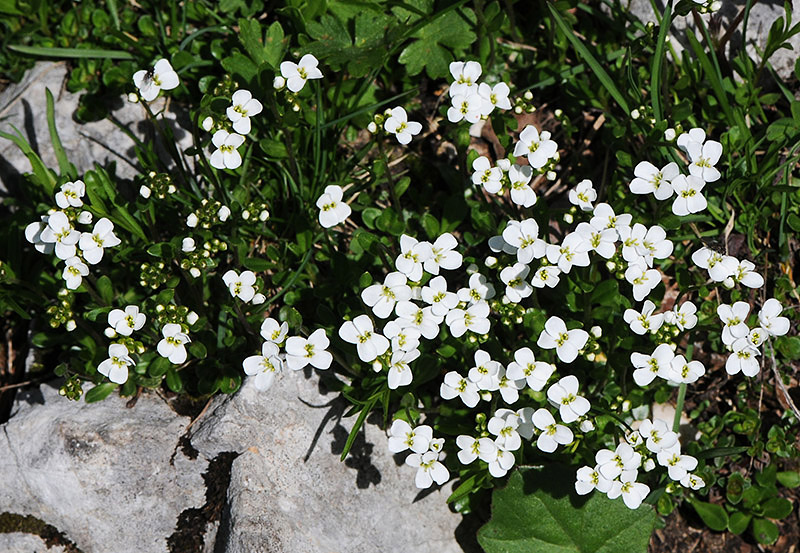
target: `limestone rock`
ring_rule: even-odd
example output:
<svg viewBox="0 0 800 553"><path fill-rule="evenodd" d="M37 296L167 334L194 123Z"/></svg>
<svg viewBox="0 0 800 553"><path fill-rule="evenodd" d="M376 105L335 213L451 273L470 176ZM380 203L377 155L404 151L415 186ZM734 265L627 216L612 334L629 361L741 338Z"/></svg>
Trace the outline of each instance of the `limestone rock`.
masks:
<svg viewBox="0 0 800 553"><path fill-rule="evenodd" d="M0 533L0 551L7 553L66 553L64 547L55 545L49 548L44 541L40 537L35 535L16 532L10 533Z"/></svg>
<svg viewBox="0 0 800 553"><path fill-rule="evenodd" d="M342 419L345 403L334 394L319 395L316 377L307 380L302 374L286 371L267 392L260 392L248 381L234 397L217 397L210 413L196 427L191 443L207 458L213 458L223 451L237 451L241 454L233 461L227 507L217 535L217 550L229 553L313 553L330 551L404 553L457 553L463 551L453 536L462 517L449 511L445 501L451 486L423 495L414 485L415 470L398 462L388 451L386 434L373 424L366 423L345 463L340 462L339 457L355 417Z"/></svg>
<svg viewBox="0 0 800 553"><path fill-rule="evenodd" d="M154 394L144 394L133 409L126 408L126 399L111 397L100 403L70 402L59 396L56 388L45 385L36 391L18 395L16 411L2 429L0 443L0 512L34 516L62 533L84 553L101 552L167 552L167 536L173 535L179 515L188 507L202 505L205 488L201 475L207 464L202 460L190 461L179 452L169 464L190 419L176 415L164 401Z"/></svg>

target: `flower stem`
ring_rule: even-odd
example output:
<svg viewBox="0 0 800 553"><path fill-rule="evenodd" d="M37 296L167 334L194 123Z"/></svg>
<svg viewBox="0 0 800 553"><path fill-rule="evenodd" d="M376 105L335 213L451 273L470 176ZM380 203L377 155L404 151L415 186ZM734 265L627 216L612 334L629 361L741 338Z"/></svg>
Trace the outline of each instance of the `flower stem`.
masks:
<svg viewBox="0 0 800 553"><path fill-rule="evenodd" d="M685 400L687 389L687 383L681 383L679 387L678 397L676 407L675 415L673 423L673 432L679 433L680 422Z"/></svg>

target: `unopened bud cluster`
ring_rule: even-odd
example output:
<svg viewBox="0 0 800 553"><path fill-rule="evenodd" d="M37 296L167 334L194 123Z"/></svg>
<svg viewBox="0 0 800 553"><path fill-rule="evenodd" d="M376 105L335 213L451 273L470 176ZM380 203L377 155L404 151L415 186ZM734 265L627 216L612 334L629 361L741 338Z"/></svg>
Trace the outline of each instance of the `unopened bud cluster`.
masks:
<svg viewBox="0 0 800 553"><path fill-rule="evenodd" d="M148 175L145 182L140 189L140 195L145 198L153 196L158 199L164 199L168 196L174 194L177 190L170 175L166 173L158 173L151 171Z"/></svg>
<svg viewBox="0 0 800 553"><path fill-rule="evenodd" d="M231 209L216 200L210 201L204 198L201 202L201 207L187 217L186 222L187 226L192 228L199 227L205 229L211 228L215 224L226 221L231 213Z"/></svg>
<svg viewBox="0 0 800 553"><path fill-rule="evenodd" d="M79 400L82 395L83 389L82 391L81 381L77 375L71 375L59 389L59 394L67 399L75 401Z"/></svg>
<svg viewBox="0 0 800 553"><path fill-rule="evenodd" d="M147 287L154 289L158 288L166 282L170 276L168 272L165 272L165 262L159 262L152 264L145 262L140 266L140 286Z"/></svg>
<svg viewBox="0 0 800 553"><path fill-rule="evenodd" d="M270 215L267 204L263 202L255 202L255 201L247 204L242 211L241 216L245 221L254 220L258 220L262 222L268 220Z"/></svg>
<svg viewBox="0 0 800 553"><path fill-rule="evenodd" d="M68 289L63 289L59 291L59 297L58 302L47 309L47 313L49 317L49 323L52 328L57 328L64 325L67 330L72 331L77 327L74 318L74 313L72 309L72 305L74 298L73 294Z"/></svg>

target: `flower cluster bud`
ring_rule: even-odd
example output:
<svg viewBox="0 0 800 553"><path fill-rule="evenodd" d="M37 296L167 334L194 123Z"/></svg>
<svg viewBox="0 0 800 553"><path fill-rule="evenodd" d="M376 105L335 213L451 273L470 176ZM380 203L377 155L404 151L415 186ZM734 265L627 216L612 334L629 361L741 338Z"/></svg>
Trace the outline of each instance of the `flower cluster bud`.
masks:
<svg viewBox="0 0 800 553"><path fill-rule="evenodd" d="M68 289L61 289L58 294L59 298L58 302L54 305L50 306L46 311L49 317L49 323L52 328L57 328L63 324L66 330L71 331L75 329L77 325L74 319L74 314L72 307L74 296Z"/></svg>
<svg viewBox="0 0 800 553"><path fill-rule="evenodd" d="M164 284L170 276L168 272L165 272L165 262L159 262L152 264L145 262L140 267L140 285L144 287L155 289Z"/></svg>
<svg viewBox="0 0 800 553"><path fill-rule="evenodd" d="M241 213L242 219L248 221L252 219L264 222L269 219L270 215L267 204L263 202L249 202L244 208Z"/></svg>
<svg viewBox="0 0 800 553"><path fill-rule="evenodd" d="M215 200L211 201L204 199L201 202L201 207L189 215L186 220L186 224L191 228L199 227L204 229L208 229L218 223L226 221L230 215L230 208Z"/></svg>
<svg viewBox="0 0 800 553"><path fill-rule="evenodd" d="M140 195L146 199L153 196L158 199L163 199L175 193L177 189L172 180L172 177L166 173L158 173L152 170L147 176L144 183L140 189Z"/></svg>
<svg viewBox="0 0 800 553"><path fill-rule="evenodd" d="M202 273L202 271L213 267L215 264L211 258L211 254L209 250L204 249L187 252L185 256L181 261L181 268L189 272L194 278L198 278Z"/></svg>
<svg viewBox="0 0 800 553"><path fill-rule="evenodd" d="M190 313L188 307L171 304L160 304L156 306L156 319L159 326L162 326L171 323L181 324L185 331L188 321Z"/></svg>
<svg viewBox="0 0 800 553"><path fill-rule="evenodd" d="M77 375L71 375L59 389L59 394L67 399L75 401L79 400L83 392L81 382Z"/></svg>

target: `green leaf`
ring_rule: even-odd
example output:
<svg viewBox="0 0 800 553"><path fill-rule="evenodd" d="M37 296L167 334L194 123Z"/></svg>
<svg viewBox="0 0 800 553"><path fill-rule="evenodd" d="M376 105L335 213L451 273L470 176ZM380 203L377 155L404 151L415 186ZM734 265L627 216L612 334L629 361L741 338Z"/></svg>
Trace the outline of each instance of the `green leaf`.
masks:
<svg viewBox="0 0 800 553"><path fill-rule="evenodd" d="M247 269L254 272L263 272L275 268L274 264L264 259L260 258L248 257L242 261L243 266Z"/></svg>
<svg viewBox="0 0 800 553"><path fill-rule="evenodd" d="M238 21L239 29L239 39L249 56L259 65L267 61L262 39L261 25L257 20L240 18Z"/></svg>
<svg viewBox="0 0 800 553"><path fill-rule="evenodd" d="M239 77L246 83L252 82L258 73L258 67L246 56L238 52L234 52L232 55L222 60L221 63L224 69L234 75Z"/></svg>
<svg viewBox="0 0 800 553"><path fill-rule="evenodd" d="M166 374L166 383L170 390L176 393L179 393L183 391L183 383L179 373L174 366L170 366Z"/></svg>
<svg viewBox="0 0 800 553"><path fill-rule="evenodd" d="M781 118L771 124L768 128L766 134L768 140L773 141L787 141L792 139L798 132L798 126L797 122L789 118Z"/></svg>
<svg viewBox="0 0 800 553"><path fill-rule="evenodd" d="M439 236L439 231L440 227L439 222L434 216L429 213L425 213L420 219L420 223L425 231L429 239L433 240Z"/></svg>
<svg viewBox="0 0 800 553"><path fill-rule="evenodd" d="M377 403L378 398L375 397L365 404L361 410L350 432L346 441L341 455L339 460L344 461L351 448L360 428L368 415L371 411L373 406Z"/></svg>
<svg viewBox="0 0 800 553"><path fill-rule="evenodd" d="M33 182L42 188L43 195L52 196L55 187L56 179L52 171L47 167L39 156L30 146L17 128L11 125L16 135L0 132L0 138L4 138L12 141L23 153L30 161L32 168L34 177Z"/></svg>
<svg viewBox="0 0 800 553"><path fill-rule="evenodd" d="M788 488L795 488L800 486L800 472L796 471L781 471L783 472L778 472L776 476L778 481L784 486Z"/></svg>
<svg viewBox="0 0 800 553"><path fill-rule="evenodd" d="M49 88L45 88L46 96L46 113L48 126L54 153L57 159L59 166L59 171L61 176L66 176L72 180L77 179L77 171L74 165L70 163L59 137L55 123L54 100L53 96Z"/></svg>
<svg viewBox="0 0 800 553"><path fill-rule="evenodd" d="M782 519L788 516L791 512L793 507L790 501L781 497L773 497L767 501L762 505L763 509L763 516L772 519Z"/></svg>
<svg viewBox="0 0 800 553"><path fill-rule="evenodd" d="M752 515L737 511L730 515L728 526L729 531L735 534L740 534L746 530L752 518Z"/></svg>
<svg viewBox="0 0 800 553"><path fill-rule="evenodd" d="M760 472L756 474L755 478L758 483L762 486L769 486L774 485L776 481L777 471L777 467L775 464L771 464L766 467Z"/></svg>
<svg viewBox="0 0 800 553"><path fill-rule="evenodd" d="M728 479L726 487L726 497L729 502L734 505L738 504L741 501L744 488L744 477L739 473L733 473Z"/></svg>
<svg viewBox="0 0 800 553"><path fill-rule="evenodd" d="M97 290L100 296L105 303L111 305L114 296L113 287L111 280L106 274L97 279L96 284Z"/></svg>
<svg viewBox="0 0 800 553"><path fill-rule="evenodd" d="M306 46L307 50L336 68L347 66L348 72L355 77L363 76L382 65L389 49L387 42L387 31L393 20L384 14L364 10L355 16L355 38L353 39L344 23L336 16L329 14L324 15L317 21L310 21L307 26L308 34L316 40Z"/></svg>
<svg viewBox="0 0 800 553"><path fill-rule="evenodd" d="M12 45L7 45L8 49L19 53L42 57L71 58L86 58L105 59L132 60L137 59L133 55L125 51L98 49L70 48L40 47L34 46Z"/></svg>
<svg viewBox="0 0 800 553"><path fill-rule="evenodd" d="M800 337L796 336L782 336L776 339L776 348L787 360L795 360L800 359Z"/></svg>
<svg viewBox="0 0 800 553"><path fill-rule="evenodd" d="M478 531L478 541L487 553L645 553L656 518L655 509L645 504L634 510L628 509L621 499L611 500L599 493L580 497L574 493L575 471L555 464L540 469L518 470L512 474L506 487L494 490L492 504L492 519Z"/></svg>
<svg viewBox="0 0 800 553"><path fill-rule="evenodd" d="M752 533L758 542L764 544L772 544L779 538L779 530L776 524L766 519L760 518L755 518L752 523Z"/></svg>
<svg viewBox="0 0 800 553"><path fill-rule="evenodd" d="M91 403L103 400L117 388L117 384L110 382L105 382L94 387L85 394L85 400L87 403Z"/></svg>
<svg viewBox="0 0 800 553"><path fill-rule="evenodd" d="M716 531L722 531L726 529L728 525L728 517L727 513L721 505L695 500L690 501L698 514L708 527Z"/></svg>
<svg viewBox="0 0 800 553"><path fill-rule="evenodd" d="M0 13L17 16L25 15L25 13L21 11L16 7L18 1L14 0L0 0Z"/></svg>

